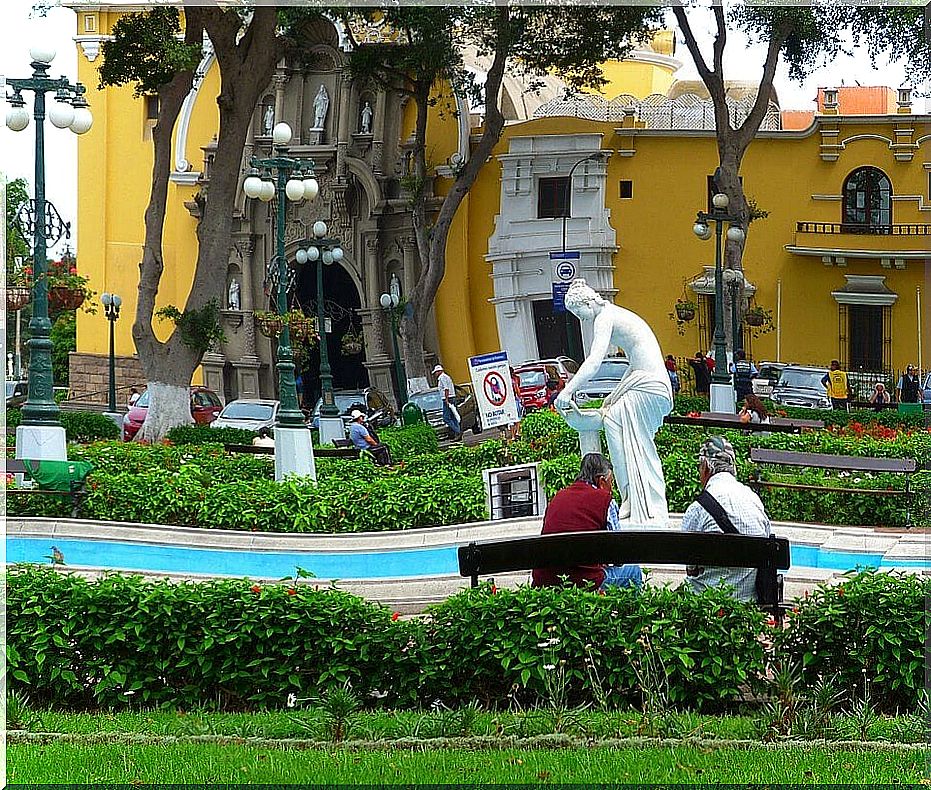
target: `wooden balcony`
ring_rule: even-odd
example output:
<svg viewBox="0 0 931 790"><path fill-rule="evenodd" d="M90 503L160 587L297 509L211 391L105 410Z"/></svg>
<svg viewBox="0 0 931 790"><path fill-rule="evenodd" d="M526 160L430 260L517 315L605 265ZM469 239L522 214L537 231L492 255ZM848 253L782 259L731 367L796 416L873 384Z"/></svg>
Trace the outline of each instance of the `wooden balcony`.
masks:
<svg viewBox="0 0 931 790"><path fill-rule="evenodd" d="M904 268L907 260L931 260L931 224L909 224L867 225L863 224L797 221L794 243L786 245L786 250L797 255L812 257L820 257L825 265L846 265L847 259L878 259L883 268Z"/></svg>

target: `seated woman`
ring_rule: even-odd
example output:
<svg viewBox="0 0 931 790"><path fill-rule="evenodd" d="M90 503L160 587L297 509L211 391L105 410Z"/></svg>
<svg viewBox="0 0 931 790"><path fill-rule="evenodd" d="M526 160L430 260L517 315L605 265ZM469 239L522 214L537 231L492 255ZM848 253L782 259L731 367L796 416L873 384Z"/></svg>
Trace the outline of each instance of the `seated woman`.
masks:
<svg viewBox="0 0 931 790"><path fill-rule="evenodd" d="M746 396L743 408L739 414L740 421L744 423L761 424L767 424L771 421L765 406L759 397L751 394Z"/></svg>
<svg viewBox="0 0 931 790"><path fill-rule="evenodd" d="M875 411L882 411L883 407L891 403L891 397L889 393L886 389L883 383L876 383L873 392L869 398L869 402Z"/></svg>

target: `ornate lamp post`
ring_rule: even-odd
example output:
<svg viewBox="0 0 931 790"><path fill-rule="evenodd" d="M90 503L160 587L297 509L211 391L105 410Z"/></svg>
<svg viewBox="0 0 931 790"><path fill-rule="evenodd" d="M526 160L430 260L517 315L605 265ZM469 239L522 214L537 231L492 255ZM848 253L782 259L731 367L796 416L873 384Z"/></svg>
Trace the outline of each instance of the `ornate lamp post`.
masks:
<svg viewBox="0 0 931 790"><path fill-rule="evenodd" d="M396 378L397 384L398 407L399 411L408 400L408 396L406 374L399 350L398 340L400 319L404 308L398 309L401 302L399 294L393 286L389 291L380 295L380 304L387 314L390 320Z"/></svg>
<svg viewBox="0 0 931 790"><path fill-rule="evenodd" d="M714 342L715 369L711 378L711 411L735 413L735 394L733 380L728 370L724 321L724 274L722 268L722 252L725 222L729 224L726 235L729 240L740 242L744 237L744 232L739 223L741 218L727 214L729 200L726 194L718 193L712 196L713 208L711 212L698 212L693 231L701 240L711 239L712 231L708 223L714 223L715 247L715 319ZM730 280L735 277L731 273Z"/></svg>
<svg viewBox="0 0 931 790"><path fill-rule="evenodd" d="M287 123L278 123L271 132L276 155L268 159L252 158L251 163L252 170L243 183L243 190L247 197L268 202L277 195L276 256L278 267L278 282L276 308L279 315L284 316L288 313L287 289L288 285L288 272L285 254L285 232L287 201L315 200L319 190L318 183L313 177L313 161L291 158L286 155L293 132ZM275 430L275 474L277 480L294 475L316 478L311 435L298 404L295 381L295 369L288 324L284 322L278 339L277 360L280 405ZM259 176L259 168L267 179Z"/></svg>
<svg viewBox="0 0 931 790"><path fill-rule="evenodd" d="M115 324L118 319L122 300L119 295L104 292L101 296L101 302L104 308L105 316L109 323L109 377L108 400L109 413L118 419L116 408L115 348Z"/></svg>
<svg viewBox="0 0 931 790"><path fill-rule="evenodd" d="M47 228L45 191L44 126L46 115L56 128L68 128L76 134L84 134L92 127L93 118L84 97L85 87L79 83L72 84L65 78L52 79L48 74L49 65L56 55L55 50L47 46L35 46L30 51L32 76L25 79L7 79L13 93L7 98L12 107L7 111L6 124L12 131L22 131L28 126L30 118L22 93L30 91L34 94L32 118L36 121L35 142L34 258L33 313L30 323L31 337L28 343L30 353L27 400L22 411L22 424L17 428L16 457L38 460L66 460L65 432L59 422L59 410L54 401L51 359L50 323L48 313L47 248L46 235L55 228ZM54 91L56 103L46 112L46 95Z"/></svg>
<svg viewBox="0 0 931 790"><path fill-rule="evenodd" d="M323 278L323 266L337 263L343 259L344 253L337 238L326 238L328 230L326 223L318 220L312 227L313 238L308 248L298 250L296 257L298 263L316 262L317 319L320 338L319 342L321 393L322 401L319 419L319 436L322 444L332 443L334 439L345 439L345 428L334 398L332 376L328 355Z"/></svg>

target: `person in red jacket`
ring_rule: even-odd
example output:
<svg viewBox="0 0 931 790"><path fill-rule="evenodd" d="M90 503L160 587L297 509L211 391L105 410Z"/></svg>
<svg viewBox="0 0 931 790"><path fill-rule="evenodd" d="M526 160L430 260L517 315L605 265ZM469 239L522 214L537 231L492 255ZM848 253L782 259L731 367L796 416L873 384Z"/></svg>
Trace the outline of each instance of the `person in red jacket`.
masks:
<svg viewBox="0 0 931 790"><path fill-rule="evenodd" d="M609 530L615 531L620 529L618 506L612 495L613 481L612 467L608 459L598 453L589 453L583 457L578 478L571 485L557 493L547 506L541 535L549 534ZM592 586L598 590L610 586L641 588L643 583L642 571L638 565L579 565L534 569L532 573L532 587L561 586L565 581L579 587Z"/></svg>

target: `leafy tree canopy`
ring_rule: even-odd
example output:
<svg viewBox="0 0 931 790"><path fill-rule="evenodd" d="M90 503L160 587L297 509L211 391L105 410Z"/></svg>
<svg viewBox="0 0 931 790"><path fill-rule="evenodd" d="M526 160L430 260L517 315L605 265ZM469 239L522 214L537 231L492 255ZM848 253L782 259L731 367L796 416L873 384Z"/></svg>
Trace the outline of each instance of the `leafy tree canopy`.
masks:
<svg viewBox="0 0 931 790"><path fill-rule="evenodd" d="M6 183L5 187L6 193L6 257L8 270L13 265L16 256L28 257L29 253L29 245L23 237L15 223L15 217L21 206L29 199L27 182L22 178L18 178Z"/></svg>

